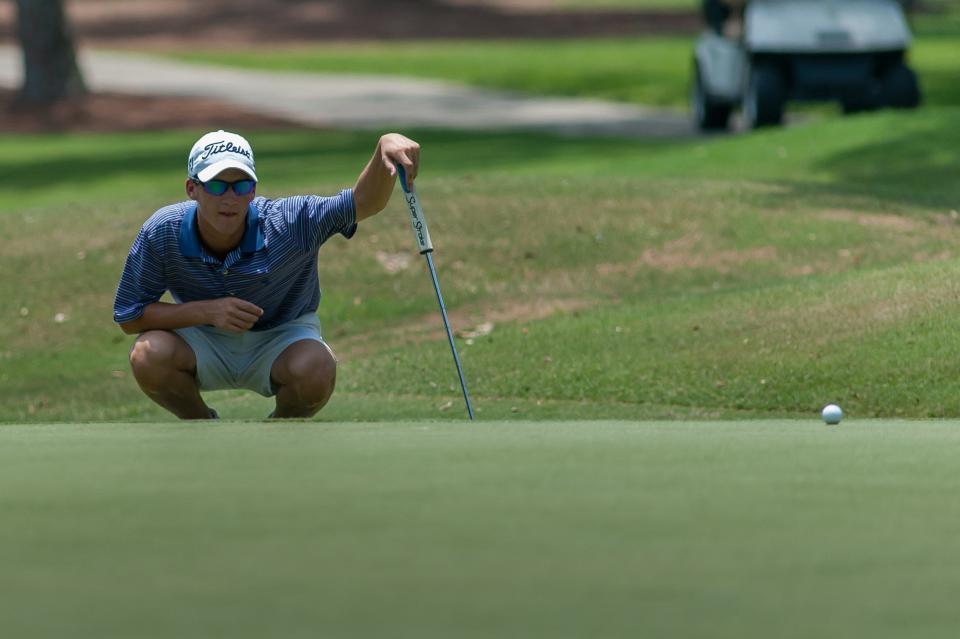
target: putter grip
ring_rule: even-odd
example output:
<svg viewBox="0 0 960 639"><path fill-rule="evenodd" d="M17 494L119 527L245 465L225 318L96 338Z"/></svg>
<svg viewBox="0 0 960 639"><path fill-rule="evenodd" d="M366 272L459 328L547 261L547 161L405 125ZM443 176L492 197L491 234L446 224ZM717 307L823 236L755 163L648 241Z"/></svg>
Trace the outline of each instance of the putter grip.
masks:
<svg viewBox="0 0 960 639"><path fill-rule="evenodd" d="M396 165L404 197L410 213L413 232L420 254L425 254L433 251L428 229L425 218L416 193L415 187L407 183L405 171L401 165Z"/></svg>

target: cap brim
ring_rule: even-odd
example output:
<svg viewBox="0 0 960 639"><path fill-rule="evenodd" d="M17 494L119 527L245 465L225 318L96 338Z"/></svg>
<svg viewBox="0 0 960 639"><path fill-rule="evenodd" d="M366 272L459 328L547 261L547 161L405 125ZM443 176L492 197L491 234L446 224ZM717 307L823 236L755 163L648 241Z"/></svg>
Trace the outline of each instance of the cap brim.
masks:
<svg viewBox="0 0 960 639"><path fill-rule="evenodd" d="M204 169L197 174L198 179L203 182L209 181L214 178L223 171L229 169L239 169L251 177L255 181L257 181L257 177L254 171L248 166L237 160L227 159L215 163Z"/></svg>

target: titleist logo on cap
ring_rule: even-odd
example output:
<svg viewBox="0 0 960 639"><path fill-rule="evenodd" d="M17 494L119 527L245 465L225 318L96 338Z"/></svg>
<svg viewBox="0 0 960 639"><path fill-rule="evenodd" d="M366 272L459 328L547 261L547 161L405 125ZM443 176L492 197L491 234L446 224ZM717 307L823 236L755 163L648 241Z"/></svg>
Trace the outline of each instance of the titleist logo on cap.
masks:
<svg viewBox="0 0 960 639"><path fill-rule="evenodd" d="M251 158L252 154L250 150L235 145L230 142L219 141L208 144L203 147L203 151L197 159L204 160L217 153L236 153L242 155L247 158Z"/></svg>

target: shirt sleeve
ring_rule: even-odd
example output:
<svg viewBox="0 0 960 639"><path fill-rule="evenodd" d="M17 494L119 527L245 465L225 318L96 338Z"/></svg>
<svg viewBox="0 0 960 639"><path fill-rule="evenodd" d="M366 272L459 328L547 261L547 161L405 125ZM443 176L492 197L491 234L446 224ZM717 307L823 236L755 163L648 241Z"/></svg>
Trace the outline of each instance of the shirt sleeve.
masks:
<svg viewBox="0 0 960 639"><path fill-rule="evenodd" d="M155 247L146 228L142 228L138 234L127 257L117 290L114 307L114 321L119 324L135 320L143 315L145 307L160 300L167 288L162 247Z"/></svg>
<svg viewBox="0 0 960 639"><path fill-rule="evenodd" d="M334 234L339 233L348 239L353 236L357 228L355 208L352 189L345 189L335 196L327 197L314 195L308 196L295 196L277 200L271 203L282 211L289 229L298 240L305 251L315 251Z"/></svg>

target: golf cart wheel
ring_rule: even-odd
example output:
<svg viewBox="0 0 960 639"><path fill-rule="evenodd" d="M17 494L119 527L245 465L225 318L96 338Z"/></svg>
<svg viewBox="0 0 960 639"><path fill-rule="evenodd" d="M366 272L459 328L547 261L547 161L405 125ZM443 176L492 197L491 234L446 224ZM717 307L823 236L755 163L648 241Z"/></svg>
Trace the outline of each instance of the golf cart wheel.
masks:
<svg viewBox="0 0 960 639"><path fill-rule="evenodd" d="M842 112L849 115L874 110L879 106L879 87L871 87L868 89L854 87L850 89L841 99Z"/></svg>
<svg viewBox="0 0 960 639"><path fill-rule="evenodd" d="M919 106L921 97L918 81L915 73L904 64L900 63L892 67L883 78L881 90L881 105L896 108L915 108Z"/></svg>
<svg viewBox="0 0 960 639"><path fill-rule="evenodd" d="M850 98L846 98L841 101L842 111L844 114L851 115L868 111L874 110L877 106L868 99L858 96Z"/></svg>
<svg viewBox="0 0 960 639"><path fill-rule="evenodd" d="M691 109L696 126L703 131L710 131L727 130L732 109L730 104L712 99L706 89L699 66L695 62L694 67L694 80L691 92Z"/></svg>
<svg viewBox="0 0 960 639"><path fill-rule="evenodd" d="M751 129L782 124L786 93L785 82L780 71L776 66L768 64L757 64L751 68L746 92L744 96L743 109L743 115L746 126Z"/></svg>

